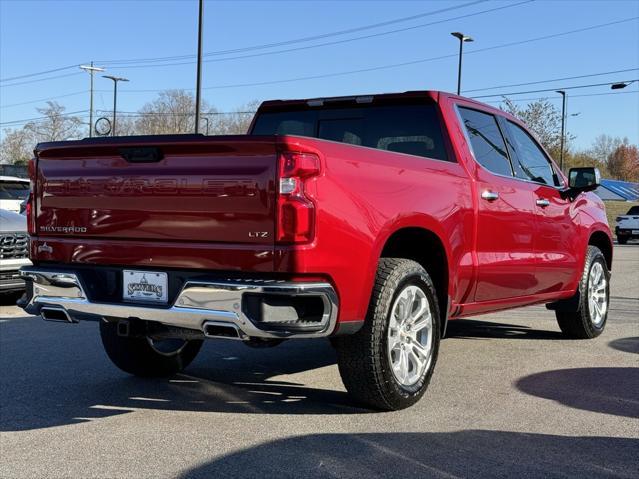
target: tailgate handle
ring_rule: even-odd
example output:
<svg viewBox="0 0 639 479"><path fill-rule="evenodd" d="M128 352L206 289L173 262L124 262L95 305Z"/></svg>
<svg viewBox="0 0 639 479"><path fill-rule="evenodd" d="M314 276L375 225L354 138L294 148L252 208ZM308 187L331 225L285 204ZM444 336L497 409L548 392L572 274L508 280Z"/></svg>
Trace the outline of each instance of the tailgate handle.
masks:
<svg viewBox="0 0 639 479"><path fill-rule="evenodd" d="M118 150L120 154L127 162L134 163L150 163L162 161L163 154L160 148L154 147L133 147L131 148L122 148Z"/></svg>

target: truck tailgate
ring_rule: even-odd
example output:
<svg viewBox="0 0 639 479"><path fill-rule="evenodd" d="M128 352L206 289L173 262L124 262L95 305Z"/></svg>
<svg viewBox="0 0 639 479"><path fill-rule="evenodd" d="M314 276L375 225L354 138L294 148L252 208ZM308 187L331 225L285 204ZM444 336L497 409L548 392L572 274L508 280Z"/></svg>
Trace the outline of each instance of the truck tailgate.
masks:
<svg viewBox="0 0 639 479"><path fill-rule="evenodd" d="M275 186L277 171L276 143L275 138L238 136L220 137L192 136L111 138L95 139L40 145L37 152L36 221L36 236L47 237L175 242L199 242L273 245L275 222Z"/></svg>

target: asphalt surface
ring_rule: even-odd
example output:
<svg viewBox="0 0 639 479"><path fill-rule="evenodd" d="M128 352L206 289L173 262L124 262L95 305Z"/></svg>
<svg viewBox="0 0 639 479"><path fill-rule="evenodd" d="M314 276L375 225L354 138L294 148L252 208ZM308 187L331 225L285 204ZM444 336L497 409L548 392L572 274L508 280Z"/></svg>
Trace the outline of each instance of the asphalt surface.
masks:
<svg viewBox="0 0 639 479"><path fill-rule="evenodd" d="M616 247L610 316L605 334L593 341L563 340L552 313L539 306L451 323L448 338L442 342L438 364L429 390L417 405L401 412L381 413L362 409L351 403L341 384L332 348L327 341L291 341L269 350L252 350L236 342L210 341L186 372L170 379L144 380L128 376L113 367L103 352L96 324L50 324L5 304L0 312L0 478L63 478L353 477L639 477L639 244Z"/></svg>

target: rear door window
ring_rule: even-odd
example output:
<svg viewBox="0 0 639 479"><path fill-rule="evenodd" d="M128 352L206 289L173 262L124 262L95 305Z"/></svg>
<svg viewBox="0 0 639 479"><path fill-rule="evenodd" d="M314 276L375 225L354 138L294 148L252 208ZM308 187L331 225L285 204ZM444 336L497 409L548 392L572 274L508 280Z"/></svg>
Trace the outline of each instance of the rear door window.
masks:
<svg viewBox="0 0 639 479"><path fill-rule="evenodd" d="M469 138L475 159L479 163L491 172L506 176L512 176L513 174L507 152L505 142L494 115L476 110L460 107L459 112Z"/></svg>
<svg viewBox="0 0 639 479"><path fill-rule="evenodd" d="M408 104L387 106L359 105L348 108L330 108L315 110L265 112L258 115L252 133L254 135L284 134L306 136L407 154L449 161L444 141L439 115L435 104Z"/></svg>

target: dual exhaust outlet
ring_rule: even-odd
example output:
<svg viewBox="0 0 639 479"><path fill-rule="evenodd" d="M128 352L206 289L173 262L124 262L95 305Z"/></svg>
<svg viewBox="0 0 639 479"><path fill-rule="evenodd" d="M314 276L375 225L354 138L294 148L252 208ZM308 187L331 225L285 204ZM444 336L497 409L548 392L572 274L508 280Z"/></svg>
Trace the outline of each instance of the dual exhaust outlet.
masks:
<svg viewBox="0 0 639 479"><path fill-rule="evenodd" d="M205 321L202 326L202 330L205 337L210 338L243 340L247 340L250 338L238 327L232 323L217 321ZM69 323L78 323L79 321L73 319L69 314L66 309L55 307L44 307L39 311L42 318L47 321Z"/></svg>
<svg viewBox="0 0 639 479"><path fill-rule="evenodd" d="M56 322L75 323L79 322L72 318L64 308L44 307L40 309L40 314L44 320Z"/></svg>

